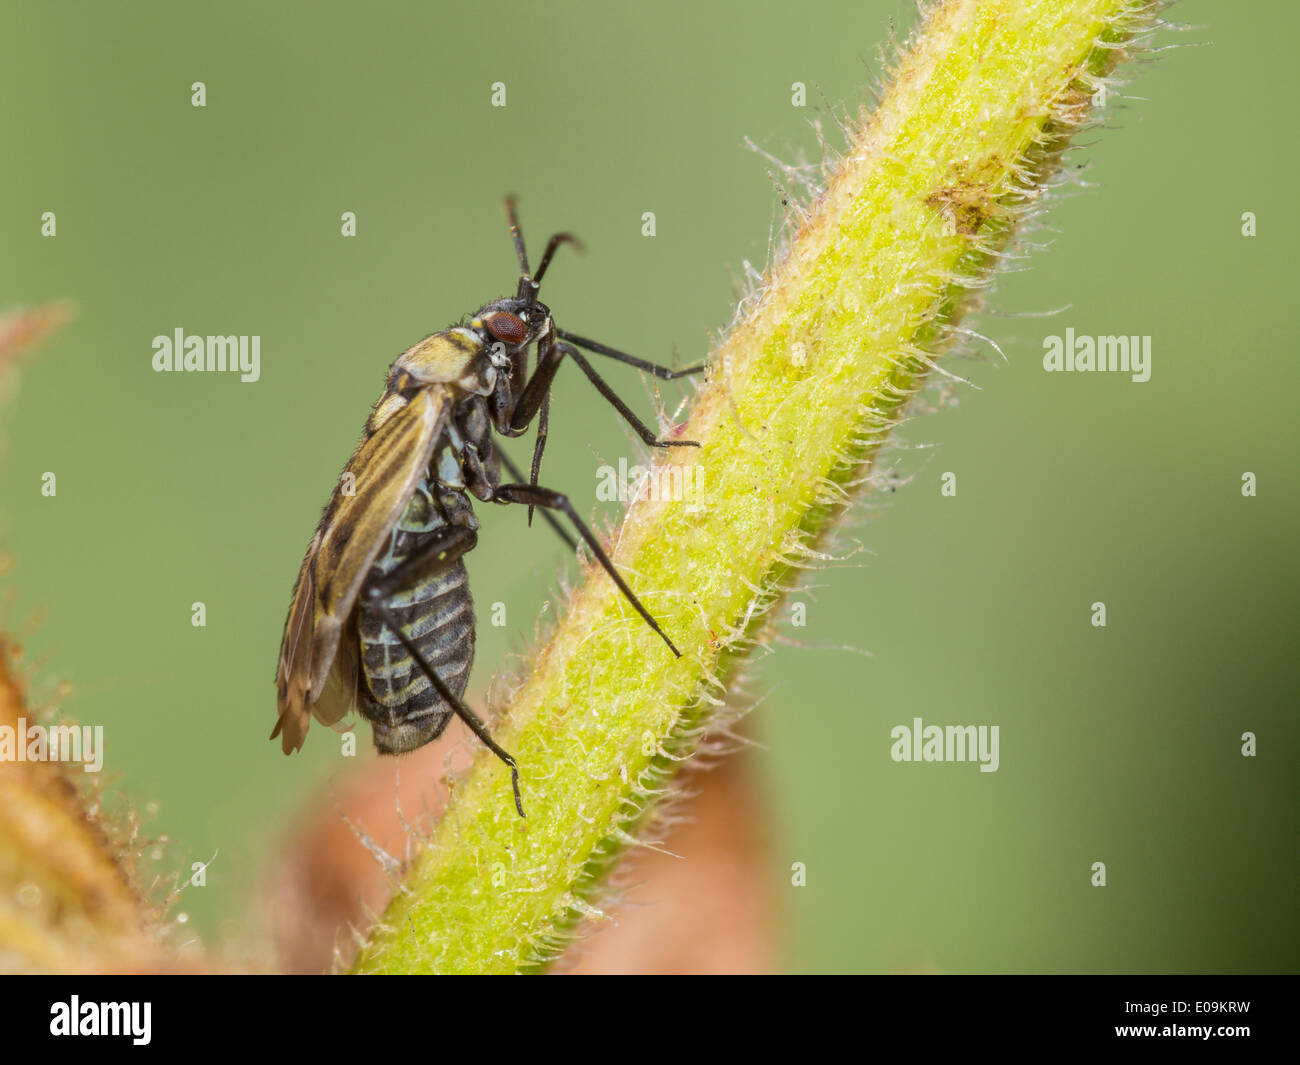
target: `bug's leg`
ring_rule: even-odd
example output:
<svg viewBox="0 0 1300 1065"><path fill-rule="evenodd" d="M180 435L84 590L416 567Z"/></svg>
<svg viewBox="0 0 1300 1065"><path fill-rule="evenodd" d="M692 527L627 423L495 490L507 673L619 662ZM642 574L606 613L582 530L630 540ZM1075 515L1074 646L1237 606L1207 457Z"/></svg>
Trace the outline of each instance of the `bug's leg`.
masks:
<svg viewBox="0 0 1300 1065"><path fill-rule="evenodd" d="M577 363L584 373L605 399L610 402L647 445L655 447L688 446L700 447L696 441L665 441L658 438L618 396L576 348L567 343L547 343L544 349L539 345L536 369L521 393L512 412L508 425L510 432L522 432L543 405L563 358L567 356ZM539 463L541 458L535 454L535 460Z"/></svg>
<svg viewBox="0 0 1300 1065"><path fill-rule="evenodd" d="M538 413L538 425L530 471L529 483L537 487L542 458L549 432L549 412L551 393L549 389L544 395ZM533 506L528 507L528 523L530 527L534 510Z"/></svg>
<svg viewBox="0 0 1300 1065"><path fill-rule="evenodd" d="M496 756L511 768L515 804L520 816L524 816L515 759L495 743L484 724L446 685L402 627L400 622L388 604L387 596L417 579L432 576L447 569L477 544L477 531L461 526L452 526L429 539L420 549L388 574L368 582L363 593L366 603L378 613L443 700Z"/></svg>
<svg viewBox="0 0 1300 1065"><path fill-rule="evenodd" d="M538 427L528 484L537 486L542 458L549 432L549 408L550 390L565 353L562 346L556 345L553 337L549 336L538 344L536 367L532 376L526 383L510 413L508 427L510 433L522 433L534 417L538 416ZM531 504L528 508L528 523L531 527L534 508ZM522 482L523 477L512 469L512 475ZM576 546L569 540L570 546Z"/></svg>
<svg viewBox="0 0 1300 1065"><path fill-rule="evenodd" d="M706 369L705 363L686 368L675 370L631 355L608 346L582 337L564 330L557 330L557 334L561 340L567 341L591 352L609 357L633 366L660 379L671 380L701 372Z"/></svg>
<svg viewBox="0 0 1300 1065"><path fill-rule="evenodd" d="M454 525L443 529L427 540L390 572L381 577L370 579L367 588L377 588L386 596L421 579L433 576L449 568L477 545L477 530L460 525Z"/></svg>
<svg viewBox="0 0 1300 1065"><path fill-rule="evenodd" d="M538 343L536 365L533 373L518 396L505 424L505 431L509 436L523 433L532 420L538 413L549 393L565 353L562 346L555 344L553 337L548 336Z"/></svg>
<svg viewBox="0 0 1300 1065"><path fill-rule="evenodd" d="M577 544L552 515L549 511L544 509L542 513L543 518L559 537L563 540L570 550L576 550ZM524 475L520 469L499 447L496 452L512 478L518 481L524 481Z"/></svg>
<svg viewBox="0 0 1300 1065"><path fill-rule="evenodd" d="M654 447L689 446L700 447L697 441L678 440L660 440L653 431L642 422L603 379L580 352L569 343L556 344L556 350L575 361L597 390L616 409L647 445Z"/></svg>
<svg viewBox="0 0 1300 1065"><path fill-rule="evenodd" d="M625 597L649 625L664 641L676 657L681 657L681 653L617 571L596 537L577 513L566 496L561 493L539 486L522 483L500 485L495 489L494 499L498 501L538 506L562 511L568 517L607 573Z"/></svg>
<svg viewBox="0 0 1300 1065"><path fill-rule="evenodd" d="M376 611L383 619L386 625L395 635L440 696L487 747L510 768L515 804L520 817L525 817L521 799L517 764L514 758L494 741L485 725L446 685L403 629L400 622L387 604L384 593L376 584L366 588L365 596L368 606Z"/></svg>

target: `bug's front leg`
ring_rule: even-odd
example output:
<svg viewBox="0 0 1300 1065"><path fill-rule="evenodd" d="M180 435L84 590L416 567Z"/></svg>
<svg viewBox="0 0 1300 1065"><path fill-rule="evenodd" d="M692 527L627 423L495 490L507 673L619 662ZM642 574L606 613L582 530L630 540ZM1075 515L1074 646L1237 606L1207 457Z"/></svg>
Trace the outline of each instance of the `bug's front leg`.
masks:
<svg viewBox="0 0 1300 1065"><path fill-rule="evenodd" d="M572 359L579 367L597 390L619 413L648 446L661 448L679 446L701 447L697 441L683 440L661 440L649 427L645 425L599 374L585 357L573 345L566 343L556 344L556 350Z"/></svg>
<svg viewBox="0 0 1300 1065"><path fill-rule="evenodd" d="M560 340L567 341L594 353L615 359L664 380L672 380L700 373L707 368L703 363L680 369L675 369L645 360L565 330L560 329L556 331Z"/></svg>
<svg viewBox="0 0 1300 1065"><path fill-rule="evenodd" d="M525 433L534 416L539 418L531 465L529 483L537 485L543 455L549 433L549 409L550 391L564 355L556 344L554 334L548 332L537 344L537 363L532 377L528 379L509 408L494 412L497 431L506 436L515 437ZM527 524L531 527L534 507L530 505L527 514Z"/></svg>
<svg viewBox="0 0 1300 1065"><path fill-rule="evenodd" d="M686 440L661 440L630 408L571 343L555 342L551 336L539 342L537 367L517 400L504 433L510 436L523 432L534 416L540 416L529 483L537 487L542 455L549 431L549 398L554 379L561 363L566 356L574 361L597 390L618 412L647 445L653 447L700 446L698 442ZM529 521L531 525L533 505L529 505ZM695 367L680 373L692 373L701 368ZM678 375L673 372L664 371L670 377Z"/></svg>
<svg viewBox="0 0 1300 1065"><path fill-rule="evenodd" d="M597 390L619 413L647 445L655 447L700 446L696 441L662 440L637 416L572 344L551 342L548 337L545 351L539 343L537 368L520 395L510 418L510 432L522 432L544 404L560 364L566 356L575 362ZM696 372L696 367L681 373Z"/></svg>

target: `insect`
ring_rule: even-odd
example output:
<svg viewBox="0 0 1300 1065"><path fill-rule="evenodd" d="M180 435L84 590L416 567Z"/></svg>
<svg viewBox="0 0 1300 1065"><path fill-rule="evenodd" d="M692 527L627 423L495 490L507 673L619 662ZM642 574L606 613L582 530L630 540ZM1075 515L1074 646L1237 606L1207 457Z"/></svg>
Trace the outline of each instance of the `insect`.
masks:
<svg viewBox="0 0 1300 1065"><path fill-rule="evenodd" d="M538 300L542 279L561 244L582 245L569 233L551 236L535 273L531 275L513 198L506 198L506 210L521 274L515 296L487 303L462 324L426 337L395 360L357 446L322 516L300 569L285 626L276 678L279 717L270 738L280 737L286 755L302 747L312 716L325 725L335 725L354 705L372 725L375 746L384 755L411 751L437 738L456 714L509 769L516 809L524 817L516 760L493 740L485 724L462 701L473 660L475 629L464 556L476 546L478 522L470 500L527 505L529 524L535 507L571 546L576 546L550 512L565 515L621 593L678 658L680 652L617 571L599 542L565 495L536 483L548 434L550 389L563 359L570 358L647 444L657 447L700 446L694 441L660 440L615 393L578 349L605 356L667 380L698 372L703 365L674 371L556 328L550 309ZM494 444L493 435L521 437L537 417L537 434L528 481ZM515 480L503 484L501 464Z"/></svg>

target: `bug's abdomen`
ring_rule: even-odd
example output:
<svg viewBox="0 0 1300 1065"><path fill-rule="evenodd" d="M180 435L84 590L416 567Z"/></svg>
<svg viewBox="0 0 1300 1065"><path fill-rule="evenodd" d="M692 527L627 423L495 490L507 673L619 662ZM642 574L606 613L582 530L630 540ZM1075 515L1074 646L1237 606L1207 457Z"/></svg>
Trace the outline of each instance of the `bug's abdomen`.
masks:
<svg viewBox="0 0 1300 1065"><path fill-rule="evenodd" d="M359 709L374 727L376 747L386 754L415 749L440 734L453 712L394 633L389 630L382 617L363 603L359 604L358 629L362 678L359 687ZM459 699L467 686L474 654L475 621L464 562L459 560L433 575L418 575L384 597L388 608L442 682ZM464 520L460 513L451 514L435 500L428 485L419 486L372 569L372 576L387 575L434 537ZM473 519L466 502L463 510Z"/></svg>

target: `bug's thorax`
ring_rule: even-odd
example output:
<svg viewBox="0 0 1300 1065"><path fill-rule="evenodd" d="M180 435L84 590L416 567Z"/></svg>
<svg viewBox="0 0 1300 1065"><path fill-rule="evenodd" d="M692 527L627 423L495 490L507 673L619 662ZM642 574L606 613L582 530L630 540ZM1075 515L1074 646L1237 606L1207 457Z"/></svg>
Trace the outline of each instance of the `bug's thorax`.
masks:
<svg viewBox="0 0 1300 1065"><path fill-rule="evenodd" d="M453 385L465 392L487 394L495 384L495 365L491 353L479 332L466 327L457 327L426 337L403 353L394 363L389 372L388 386L389 392L400 392L411 388L436 384Z"/></svg>
<svg viewBox="0 0 1300 1065"><path fill-rule="evenodd" d="M554 340L555 328L549 308L533 299L507 298L488 303L469 318L468 323L426 337L399 356L390 369L385 393L373 411L368 427L372 433L405 404L411 389L440 385L454 392L453 401L466 396L492 397L494 409L507 410L513 405L514 394L526 375L528 355L533 346Z"/></svg>

